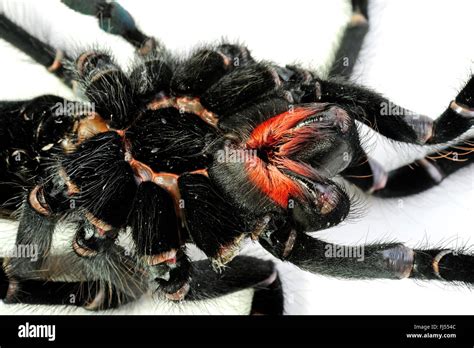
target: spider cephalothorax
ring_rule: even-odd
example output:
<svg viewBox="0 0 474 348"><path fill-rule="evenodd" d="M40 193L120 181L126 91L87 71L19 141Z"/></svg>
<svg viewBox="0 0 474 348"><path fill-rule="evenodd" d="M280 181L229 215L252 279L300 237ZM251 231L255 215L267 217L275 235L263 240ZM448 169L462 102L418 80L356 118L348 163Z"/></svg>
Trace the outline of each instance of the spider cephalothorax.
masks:
<svg viewBox="0 0 474 348"><path fill-rule="evenodd" d="M185 59L173 56L149 37L131 33L128 27L121 34L138 47L140 59L129 72L122 71L109 54L93 49L76 57L72 71L61 71L56 60L53 71L60 71L66 82L76 81L87 102L77 103L53 96L44 96L29 101L7 102L0 105L4 120L15 120L20 126L11 128L1 123L4 177L18 176L29 191L24 201L17 243L40 243L42 256L36 264L17 259L5 260L6 279L11 285L5 293L8 302L35 300L21 294L30 279L54 280L62 270L48 256L53 230L58 221L66 220L75 223L76 235L66 261L78 269L83 277L71 289L89 288L81 303L89 308L103 308L136 298L150 282L171 300L201 297L192 284L202 286L202 273L197 272L187 255L186 243L193 243L207 255L216 274L226 268L241 267L244 259L237 257L240 243L248 238L258 241L272 254L313 272L346 277L373 278L417 278L474 281L473 273L465 268L473 263L472 257L440 250L413 250L397 243L366 245L363 262L348 258L336 260L324 257L328 243L309 237L306 232L322 230L336 225L347 218L352 204L344 189L333 179L338 176L375 195L390 197L415 193L439 183L443 178L472 160L472 151L464 154L464 161L454 162L442 156L435 159L428 157L415 162L407 179L409 165L387 172L363 151L356 122L362 122L393 140L421 145L444 143L462 134L472 126L474 117L474 78L470 80L442 115L435 120L407 111L386 118L380 108L390 102L378 94L340 79L323 78L305 69L254 60L249 50L238 44L223 43L198 49ZM358 31L366 32L367 24L364 2L354 1L354 22L349 26L338 56L349 54L347 41ZM247 277L242 286L276 287L277 279L273 267L261 264L257 278ZM128 232L132 235L134 254L126 254L116 238ZM332 69L343 75L349 74L336 62ZM100 291L92 291L89 283L101 283ZM113 293L107 302L104 295L106 291Z"/></svg>

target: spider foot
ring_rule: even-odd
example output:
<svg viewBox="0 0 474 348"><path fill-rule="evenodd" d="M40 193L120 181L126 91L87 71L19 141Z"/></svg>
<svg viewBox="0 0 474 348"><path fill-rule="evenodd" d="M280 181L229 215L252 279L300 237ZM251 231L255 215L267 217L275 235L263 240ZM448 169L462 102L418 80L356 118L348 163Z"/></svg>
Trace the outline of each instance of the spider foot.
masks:
<svg viewBox="0 0 474 348"><path fill-rule="evenodd" d="M180 301L184 299L189 291L190 287L190 271L191 263L185 254L180 250L178 251L173 250L147 258L149 265L149 276L151 291L163 294L168 299L174 301Z"/></svg>

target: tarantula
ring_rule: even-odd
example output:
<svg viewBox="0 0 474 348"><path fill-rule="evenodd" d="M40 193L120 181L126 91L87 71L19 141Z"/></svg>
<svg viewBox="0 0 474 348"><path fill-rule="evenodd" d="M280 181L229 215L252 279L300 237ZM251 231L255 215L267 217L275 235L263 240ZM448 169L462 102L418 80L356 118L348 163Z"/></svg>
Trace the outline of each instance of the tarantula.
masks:
<svg viewBox="0 0 474 348"><path fill-rule="evenodd" d="M348 193L332 179L338 175L370 194L382 197L396 197L418 193L440 183L445 177L473 161L472 150L460 154L462 160L430 155L408 165L387 172L362 149L356 120L395 141L422 145L445 144L469 131L474 121L474 80L473 76L436 121L400 107L397 115L384 115L382 105L396 105L381 95L346 81L353 67L343 62L355 60L368 27L367 2L353 0L353 18L346 29L328 79L296 66L283 66L254 60L248 48L227 42L198 49L186 59L172 55L156 40L142 33L125 10L115 2L95 1L85 8L73 0L64 2L79 11L111 19L114 32L136 46L140 61L126 74L106 51L89 50L72 59L34 38L4 16L0 16L1 36L20 48L84 95L86 102L78 103L47 94L27 101L5 101L0 104L1 197L4 208L15 209L11 198L23 194L16 245L37 245L41 255L35 262L22 258L5 258L0 276L0 297L9 303L70 304L70 294L78 295L74 304L95 310L110 308L139 298L150 286L170 300L202 299L249 287L257 288L254 312L282 312L282 297L278 276L271 262L237 255L241 241L250 237L278 258L315 273L348 278L414 278L474 283L474 257L446 249L411 249L399 243L372 244L364 246L364 259L326 257L326 250L339 247L305 234L337 225L347 217L352 205ZM54 230L59 221L73 225L76 231L69 254L56 255L49 253ZM190 262L184 243L193 243L208 256L209 261ZM135 250L131 253L116 242L119 235L130 231ZM446 146L446 151L470 148L472 139L466 139Z"/></svg>

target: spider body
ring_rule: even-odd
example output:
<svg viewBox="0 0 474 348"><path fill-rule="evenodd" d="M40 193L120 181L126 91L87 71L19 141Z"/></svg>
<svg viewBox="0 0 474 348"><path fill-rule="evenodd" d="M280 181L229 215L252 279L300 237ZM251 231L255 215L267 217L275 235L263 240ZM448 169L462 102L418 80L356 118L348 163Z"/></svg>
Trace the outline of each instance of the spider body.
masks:
<svg viewBox="0 0 474 348"><path fill-rule="evenodd" d="M380 106L389 103L387 99L367 89L336 78L322 78L302 68L255 61L246 47L228 43L198 49L186 59L180 59L157 48L155 41L145 36L131 35L142 38L136 44L142 59L128 72L122 71L108 53L90 50L79 55L65 79L77 81L89 104L77 103L53 96L44 96L28 101L1 103L2 176L7 180L19 179L28 192L24 199L17 244L39 244L42 258L33 263L17 258L4 260L5 299L10 302L49 302L49 297L23 296L24 289L34 289L34 281L50 280L51 292L61 292L54 281L65 271L48 253L54 229L59 220L74 222L76 231L70 254L58 262L72 263L81 275L66 286L67 290L89 289L78 304L91 309L108 308L137 298L151 285L171 300L201 297L193 287L199 277L194 268L211 268L218 274L227 266L243 269L247 259L237 257L240 243L248 238L258 241L275 256L313 272L349 278L417 278L472 282L474 275L469 268L474 262L472 256L441 250L414 250L397 243L367 245L363 263L350 258L334 260L324 256L329 243L309 237L306 232L322 230L340 224L350 213L351 200L341 185L332 180L339 175L364 190L383 197L401 196L419 192L440 182L443 178L472 161L472 153L465 154L465 162L452 162L445 158L418 160L412 172L405 166L386 173L362 148L356 121L367 124L393 140L423 145L445 143L461 135L471 127L474 117L474 81L472 77L442 115L436 120L410 112L383 118ZM274 289L279 283L271 264L250 260L261 268L255 277L238 275L240 284L226 287L263 286ZM366 27L363 1L354 3L354 22L348 28L346 40L354 40ZM212 262L194 267L186 254L186 243L194 243ZM117 236L130 230L135 250L131 257L116 242ZM8 202L16 193L14 187L4 185L8 191L3 199ZM338 58L349 54L343 40Z"/></svg>
<svg viewBox="0 0 474 348"><path fill-rule="evenodd" d="M344 109L325 103L302 104L292 110L293 95L282 88L283 83L275 68L252 61L247 49L225 44L227 50L245 53L247 65L231 70L227 65L239 57L227 56L219 49L199 51L173 69L158 59L138 67L129 75L143 77L146 71L169 71L159 77L154 91L134 90L131 86L142 86L119 71L108 56L102 53L86 53L77 58L77 72L86 80L84 90L96 107L96 111L78 115L76 108L70 113L61 115L54 109L59 101L53 98L50 113L43 113L34 133L37 139L48 139L50 145L38 140L40 150L56 160L54 164L38 162L53 179L41 179L28 196L28 203L36 212L48 217L82 210L94 238L87 239L81 229L72 247L80 257L94 256L117 237L120 229L131 227L137 247L151 266L189 265L180 250L186 242L193 242L212 259L216 267L222 267L234 257L242 240L247 237L257 238L269 231L262 224L272 225L289 211L292 219L309 229L326 228L339 222L347 215L349 207L347 195L335 184L326 186L322 179L336 175L348 166L352 158L339 161L343 151L351 151L348 142L356 135L354 123ZM115 101L104 97L103 90L110 88L136 96L125 105L115 105ZM185 74L196 69L197 59L207 70L199 75L198 83ZM230 93L228 88L238 95L245 92L245 97L226 106ZM237 119L240 127L220 126L221 120ZM187 278L180 273L180 289L187 286ZM153 212L142 208L149 205L160 207ZM50 128L48 124L60 124L62 128ZM248 195L238 195L243 189ZM101 115L112 115L105 120ZM295 203L295 209L288 208Z"/></svg>

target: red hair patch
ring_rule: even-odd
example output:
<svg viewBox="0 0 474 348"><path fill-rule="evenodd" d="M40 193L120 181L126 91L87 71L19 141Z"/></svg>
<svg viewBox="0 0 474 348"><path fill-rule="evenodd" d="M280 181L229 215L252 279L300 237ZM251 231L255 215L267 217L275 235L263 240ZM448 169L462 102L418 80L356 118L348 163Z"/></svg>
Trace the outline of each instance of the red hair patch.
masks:
<svg viewBox="0 0 474 348"><path fill-rule="evenodd" d="M246 148L254 150L266 152L266 159L256 156L244 164L249 180L266 195L279 205L286 208L291 197L302 197L304 194L303 188L293 179L285 174L282 170L287 170L299 175L307 177L313 177L317 176L314 169L308 165L294 161L286 157L297 150L306 141L312 136L314 137L316 131L315 127L302 127L297 129L293 128L300 122L307 118L316 114L320 110L317 108L300 107L273 117L261 123L254 129L246 143Z"/></svg>

